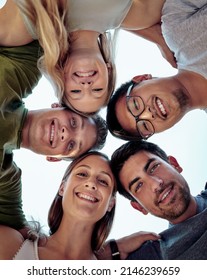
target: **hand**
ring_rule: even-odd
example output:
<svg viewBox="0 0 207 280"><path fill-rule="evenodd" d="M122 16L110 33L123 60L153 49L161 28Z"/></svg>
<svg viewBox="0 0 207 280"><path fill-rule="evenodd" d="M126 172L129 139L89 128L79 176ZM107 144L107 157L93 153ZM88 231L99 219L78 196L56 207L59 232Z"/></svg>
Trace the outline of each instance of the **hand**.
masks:
<svg viewBox="0 0 207 280"><path fill-rule="evenodd" d="M130 253L139 248L145 241L150 240L157 240L161 238L158 234L150 232L141 231L136 233L135 233L117 240L116 240L120 254L122 261L124 258L125 260L129 253Z"/></svg>

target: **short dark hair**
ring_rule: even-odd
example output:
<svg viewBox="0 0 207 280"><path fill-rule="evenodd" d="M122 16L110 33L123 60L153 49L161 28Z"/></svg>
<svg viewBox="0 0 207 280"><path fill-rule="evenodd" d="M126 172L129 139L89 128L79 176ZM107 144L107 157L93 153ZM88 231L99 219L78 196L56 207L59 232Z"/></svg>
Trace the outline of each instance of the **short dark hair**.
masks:
<svg viewBox="0 0 207 280"><path fill-rule="evenodd" d="M137 141L130 141L126 143L121 146L116 150L114 152L111 157L111 164L112 170L117 182L117 188L119 193L128 199L132 201L136 201L135 200L124 188L119 179L119 175L122 168L124 164L131 156L136 154L142 151L145 151L153 154L159 157L165 161L168 162L168 157L166 153L157 145L153 143L144 140L141 140Z"/></svg>
<svg viewBox="0 0 207 280"><path fill-rule="evenodd" d="M132 83L133 85L133 81L131 80L123 84L118 88L116 90L113 94L108 104L107 108L107 112L106 117L108 128L111 134L116 137L125 140L141 140L142 138L143 137L139 134L133 135L129 132L124 129L123 128L119 122L116 115L115 108L117 102L122 96L126 95L127 91L127 90Z"/></svg>
<svg viewBox="0 0 207 280"><path fill-rule="evenodd" d="M94 121L96 125L97 133L97 138L95 143L92 148L94 150L100 150L104 147L108 133L108 127L106 122L102 117L97 114L91 117Z"/></svg>
<svg viewBox="0 0 207 280"><path fill-rule="evenodd" d="M97 135L96 141L94 144L88 151L96 150L100 150L104 147L108 133L108 129L106 121L100 116L98 114L90 117L95 122ZM77 157L62 157L63 160L70 161L74 160ZM87 118L89 117L81 116ZM69 110L71 110L70 108Z"/></svg>

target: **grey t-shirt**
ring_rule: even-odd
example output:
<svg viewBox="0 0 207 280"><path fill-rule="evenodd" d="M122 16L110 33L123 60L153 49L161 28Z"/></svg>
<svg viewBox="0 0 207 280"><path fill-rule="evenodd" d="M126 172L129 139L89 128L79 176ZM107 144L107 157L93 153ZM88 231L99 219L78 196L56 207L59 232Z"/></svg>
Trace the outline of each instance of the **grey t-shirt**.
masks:
<svg viewBox="0 0 207 280"><path fill-rule="evenodd" d="M169 47L175 54L176 60L177 58L178 69L182 69L196 72L203 76L207 79L207 50L206 46L207 38L207 4L206 0L166 0L162 12L162 29L163 35Z"/></svg>
<svg viewBox="0 0 207 280"><path fill-rule="evenodd" d="M158 241L148 241L144 243L141 247L130 254L127 259L132 260L159 260L163 259L168 260L200 260L204 259L207 260L207 226L206 222L207 216L207 189L199 195L195 197L197 204L197 212L198 214L190 218L183 222L176 225L171 226L166 230L160 233L162 239Z"/></svg>

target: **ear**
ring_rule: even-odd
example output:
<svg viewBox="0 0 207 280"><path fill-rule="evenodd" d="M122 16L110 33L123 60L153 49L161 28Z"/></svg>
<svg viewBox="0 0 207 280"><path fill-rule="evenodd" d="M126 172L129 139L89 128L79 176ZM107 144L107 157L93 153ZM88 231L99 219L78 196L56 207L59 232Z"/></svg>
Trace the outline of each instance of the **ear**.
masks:
<svg viewBox="0 0 207 280"><path fill-rule="evenodd" d="M56 103L52 103L51 106L51 108L61 108L62 107L61 104L54 102Z"/></svg>
<svg viewBox="0 0 207 280"><path fill-rule="evenodd" d="M144 75L139 75L132 78L132 81L136 83L138 83L142 81L152 79L152 75L150 74L142 74Z"/></svg>
<svg viewBox="0 0 207 280"><path fill-rule="evenodd" d="M63 159L59 158L47 156L46 159L47 161L52 162L58 162L62 160Z"/></svg>
<svg viewBox="0 0 207 280"><path fill-rule="evenodd" d="M109 205L107 211L108 212L110 212L113 208L114 207L116 202L116 199L113 195L110 200Z"/></svg>
<svg viewBox="0 0 207 280"><path fill-rule="evenodd" d="M148 213L148 211L144 208L137 202L133 201L130 202L130 203L133 208L139 211L145 215L149 214Z"/></svg>
<svg viewBox="0 0 207 280"><path fill-rule="evenodd" d="M172 156L168 156L168 159L171 166L173 166L180 174L183 170L181 166L180 166L176 159Z"/></svg>
<svg viewBox="0 0 207 280"><path fill-rule="evenodd" d="M63 196L65 188L65 182L63 181L60 186L59 189L58 193L59 193L60 196Z"/></svg>

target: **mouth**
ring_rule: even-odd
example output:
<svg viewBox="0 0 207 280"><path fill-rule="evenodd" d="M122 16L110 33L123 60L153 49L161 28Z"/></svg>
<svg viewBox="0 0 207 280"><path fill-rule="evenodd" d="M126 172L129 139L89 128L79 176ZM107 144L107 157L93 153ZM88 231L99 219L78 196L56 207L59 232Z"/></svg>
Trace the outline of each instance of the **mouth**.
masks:
<svg viewBox="0 0 207 280"><path fill-rule="evenodd" d="M91 71L83 72L79 71L74 73L75 76L80 78L84 77L82 78L87 77L92 77L96 75L97 73L98 72L93 70Z"/></svg>
<svg viewBox="0 0 207 280"><path fill-rule="evenodd" d="M53 120L50 125L50 129L49 140L50 146L53 147L55 146L55 121Z"/></svg>
<svg viewBox="0 0 207 280"><path fill-rule="evenodd" d="M160 194L158 202L158 204L163 203L169 203L167 202L171 199L172 193L173 187L174 189L174 185L172 182L168 187L164 189L164 191Z"/></svg>
<svg viewBox="0 0 207 280"><path fill-rule="evenodd" d="M76 194L78 198L79 198L83 200L87 201L91 203L95 203L99 202L99 199L91 195L83 193L77 192Z"/></svg>
<svg viewBox="0 0 207 280"><path fill-rule="evenodd" d="M158 115L163 119L166 119L168 115L166 107L165 107L163 102L160 98L156 97L155 100L155 104L157 111Z"/></svg>

